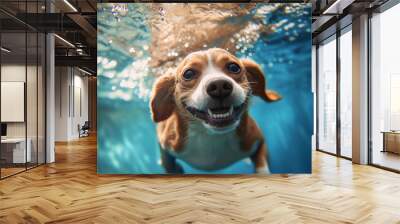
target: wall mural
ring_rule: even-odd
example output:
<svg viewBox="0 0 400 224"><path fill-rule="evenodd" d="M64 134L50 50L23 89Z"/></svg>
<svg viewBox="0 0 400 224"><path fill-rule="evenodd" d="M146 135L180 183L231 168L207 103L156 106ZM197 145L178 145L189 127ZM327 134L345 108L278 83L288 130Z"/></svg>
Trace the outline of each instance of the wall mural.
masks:
<svg viewBox="0 0 400 224"><path fill-rule="evenodd" d="M313 131L313 99L311 89L311 4L227 3L199 3L195 4L177 3L104 3L98 5L98 173L105 174L239 174L311 173L311 138Z"/></svg>

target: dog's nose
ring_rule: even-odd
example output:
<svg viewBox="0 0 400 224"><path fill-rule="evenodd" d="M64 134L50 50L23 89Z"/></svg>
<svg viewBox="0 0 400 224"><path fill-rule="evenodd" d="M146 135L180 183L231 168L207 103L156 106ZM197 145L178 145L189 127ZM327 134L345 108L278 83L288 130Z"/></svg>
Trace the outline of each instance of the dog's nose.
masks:
<svg viewBox="0 0 400 224"><path fill-rule="evenodd" d="M233 87L231 82L227 80L217 80L209 83L206 90L208 95L212 97L212 98L216 98L220 99L224 98L228 96L232 93Z"/></svg>

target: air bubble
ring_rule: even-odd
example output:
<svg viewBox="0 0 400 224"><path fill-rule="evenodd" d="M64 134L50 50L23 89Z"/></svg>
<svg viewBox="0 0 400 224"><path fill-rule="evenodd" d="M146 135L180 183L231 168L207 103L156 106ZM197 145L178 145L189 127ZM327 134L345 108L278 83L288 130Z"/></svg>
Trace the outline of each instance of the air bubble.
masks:
<svg viewBox="0 0 400 224"><path fill-rule="evenodd" d="M164 16L166 12L164 8L160 7L159 10L159 14L162 16Z"/></svg>

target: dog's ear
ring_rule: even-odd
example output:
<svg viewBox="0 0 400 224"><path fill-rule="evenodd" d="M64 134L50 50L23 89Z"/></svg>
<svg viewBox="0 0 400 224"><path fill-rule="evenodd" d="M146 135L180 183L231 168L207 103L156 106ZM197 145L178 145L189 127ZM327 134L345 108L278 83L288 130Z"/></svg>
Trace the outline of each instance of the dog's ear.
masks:
<svg viewBox="0 0 400 224"><path fill-rule="evenodd" d="M241 60L246 70L246 75L249 83L252 90L253 95L259 96L260 97L264 100L270 102L277 101L281 99L282 98L277 92L270 90L265 90L266 84L265 78L263 73L262 70L258 64L251 60L247 59L243 59Z"/></svg>
<svg viewBox="0 0 400 224"><path fill-rule="evenodd" d="M170 117L173 112L175 108L174 92L175 86L175 79L173 75L165 75L158 78L153 86L150 102L150 106L153 122L160 122Z"/></svg>

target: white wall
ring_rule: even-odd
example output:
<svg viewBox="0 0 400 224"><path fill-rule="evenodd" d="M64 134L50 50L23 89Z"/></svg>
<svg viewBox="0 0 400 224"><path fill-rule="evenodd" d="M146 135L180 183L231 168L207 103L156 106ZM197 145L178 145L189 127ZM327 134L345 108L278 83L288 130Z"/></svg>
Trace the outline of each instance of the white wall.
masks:
<svg viewBox="0 0 400 224"><path fill-rule="evenodd" d="M77 138L79 134L78 131L78 127L77 129L78 124L83 125L85 121L88 121L88 80L87 76L81 76L82 72L81 74L80 72L78 76L75 72L74 79L74 84L73 82L74 88L74 107L72 111L73 113L72 126L71 135L75 138ZM75 114L74 112L75 109Z"/></svg>
<svg viewBox="0 0 400 224"><path fill-rule="evenodd" d="M1 68L1 81L16 81L25 82L25 76L26 72L25 69L26 69L25 64L23 65L14 64L10 64L8 65L2 65ZM14 122L10 123L7 123L7 137L25 137L25 123L23 122ZM1 110L7 109L5 108L1 108Z"/></svg>
<svg viewBox="0 0 400 224"><path fill-rule="evenodd" d="M42 67L33 66L31 65L25 66L25 64L3 64L1 67L1 82L24 82L26 85L26 108L24 104L21 112L24 113L26 112L27 120L20 122L7 122L7 137L12 138L23 138L27 136L31 143L30 147L32 152L32 161L35 162L37 157L39 160L39 164L44 162L45 139L44 138L45 132L44 128L45 124L44 115L44 101L45 97L44 94L45 90L43 89L44 85L44 75L42 71ZM3 107L0 110L12 110L11 108ZM38 157L36 153L40 153ZM3 95L2 97L8 97Z"/></svg>
<svg viewBox="0 0 400 224"><path fill-rule="evenodd" d="M373 61L372 74L373 84L372 88L373 94L373 104L375 108L373 115L376 130L383 131L387 131L393 129L400 129L400 121L397 108L396 101L399 102L400 93L396 91L394 80L400 76L400 67L399 58L400 46L398 42L400 35L399 30L394 28L400 20L400 5L397 5L381 14L375 15L372 20L373 37L372 41ZM393 101L392 99L398 99Z"/></svg>
<svg viewBox="0 0 400 224"><path fill-rule="evenodd" d="M336 83L336 39L331 39L330 41L319 46L318 51L318 90L319 97L318 106L318 117L319 115L318 124L319 131L318 136L318 145L319 149L333 153L336 153Z"/></svg>
<svg viewBox="0 0 400 224"><path fill-rule="evenodd" d="M351 158L352 156L352 31L350 30L340 36L340 131L341 155Z"/></svg>
<svg viewBox="0 0 400 224"><path fill-rule="evenodd" d="M68 94L69 92L70 79L69 72L69 68L65 67L56 67L55 70L55 141L68 141L68 131L69 103L68 104L69 98Z"/></svg>
<svg viewBox="0 0 400 224"><path fill-rule="evenodd" d="M56 85L55 98L55 141L67 141L79 138L78 125L83 125L88 119L88 78L81 72L75 68L69 67L56 67L56 80L55 87Z"/></svg>
<svg viewBox="0 0 400 224"><path fill-rule="evenodd" d="M399 130L400 128L400 113L399 109L400 95L400 88L396 88L396 80L400 75L400 67L399 58L400 46L399 41L400 37L400 33L397 27L400 20L400 5L397 5L392 8L380 14L373 15L372 20L372 72L371 76L372 90L372 135L373 151L378 152L382 150L383 146L383 140L382 131Z"/></svg>
<svg viewBox="0 0 400 224"><path fill-rule="evenodd" d="M15 82L13 81L22 82L26 82L25 78L26 74L26 68L29 75L28 77L29 85L32 86L36 86L36 80L32 80L30 77L30 74L36 74L36 67L32 66L28 66L16 64L6 64L1 66L1 81L8 82ZM36 88L27 88L27 103L31 108L28 110L27 117L29 123L28 126L28 137L30 137L29 134L31 133L30 128L36 129L36 121L37 117L36 113L32 113L33 110L36 111ZM7 133L8 137L25 137L25 122L7 122ZM1 110L7 110L7 108L1 108Z"/></svg>
<svg viewBox="0 0 400 224"><path fill-rule="evenodd" d="M316 74L316 51L316 47L314 44L312 47L312 86L313 100L313 127L314 131L312 137L312 150L316 150L316 120L317 122L316 115Z"/></svg>

